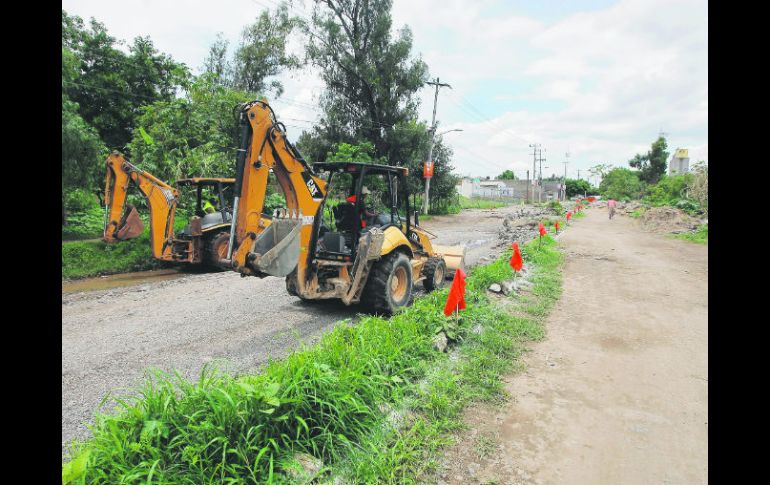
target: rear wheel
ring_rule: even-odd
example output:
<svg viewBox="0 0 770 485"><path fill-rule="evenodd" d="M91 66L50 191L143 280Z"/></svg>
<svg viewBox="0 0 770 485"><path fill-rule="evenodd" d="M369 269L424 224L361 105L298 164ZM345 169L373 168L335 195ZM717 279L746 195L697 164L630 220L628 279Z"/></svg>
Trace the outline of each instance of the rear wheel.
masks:
<svg viewBox="0 0 770 485"><path fill-rule="evenodd" d="M409 304L412 296L413 283L412 276L412 268L409 258L402 253L391 253L376 263L370 274L364 290L364 301L370 305L376 313L392 314L398 309Z"/></svg>
<svg viewBox="0 0 770 485"><path fill-rule="evenodd" d="M207 238L205 243L203 259L204 264L211 267L221 269L227 269L219 261L226 258L229 244L229 232L226 231L217 233Z"/></svg>
<svg viewBox="0 0 770 485"><path fill-rule="evenodd" d="M426 261L423 271L425 278L423 284L427 292L442 288L445 284L446 272L446 263L442 257L431 257Z"/></svg>

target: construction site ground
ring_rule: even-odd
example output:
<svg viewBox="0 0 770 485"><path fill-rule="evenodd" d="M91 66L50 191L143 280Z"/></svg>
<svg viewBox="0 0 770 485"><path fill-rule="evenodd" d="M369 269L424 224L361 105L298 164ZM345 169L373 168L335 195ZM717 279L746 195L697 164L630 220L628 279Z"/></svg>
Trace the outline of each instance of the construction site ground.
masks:
<svg viewBox="0 0 770 485"><path fill-rule="evenodd" d="M708 483L708 266L707 247L644 232L639 222L623 216L608 220L606 209L589 209L586 218L578 220L558 239L566 258L563 274L563 294L546 323L547 337L524 356L526 371L507 377L505 387L512 397L506 406L476 406L467 410L464 417L469 429L457 435L457 444L445 455L445 467L439 474L438 483L535 484L701 484Z"/></svg>
<svg viewBox="0 0 770 485"><path fill-rule="evenodd" d="M445 465L436 478L439 483L577 483L707 483L708 440L708 328L707 247L644 232L639 221L624 216L608 221L605 209L589 209L585 218L576 220L558 238L565 255L562 297L546 323L547 337L524 356L526 371L506 377L506 387L512 397L508 405L470 407L464 416L469 429L457 435L457 444L447 451ZM77 282L82 287L74 289L63 282L62 303L62 450L72 438L88 436L86 425L108 391L133 389L148 368L177 369L193 380L209 361L230 372L249 372L307 342L312 342L341 319L355 317L359 309L334 302L304 303L286 293L283 278L242 278L234 272L198 274L172 272L116 277L119 283ZM423 224L443 245L465 244L469 267L494 257L527 225L517 223L543 209L518 205L492 210L468 210L456 216L435 217Z"/></svg>
<svg viewBox="0 0 770 485"><path fill-rule="evenodd" d="M62 450L72 438L88 436L86 425L108 392L129 390L139 384L147 368L157 368L167 371L178 368L187 378L196 379L204 364L211 362L221 369L236 373L254 371L271 358L281 357L304 342L312 342L341 319L355 317L360 308L356 306L347 307L336 301L303 302L287 294L283 277L243 278L235 272L197 273L186 270L167 269L64 282L62 286ZM470 209L457 215L433 217L421 224L437 236L436 242L445 245L462 245L467 248L466 263L471 266L495 256L503 247L498 238L498 232L506 215L540 214L544 209L517 205L492 210Z"/></svg>

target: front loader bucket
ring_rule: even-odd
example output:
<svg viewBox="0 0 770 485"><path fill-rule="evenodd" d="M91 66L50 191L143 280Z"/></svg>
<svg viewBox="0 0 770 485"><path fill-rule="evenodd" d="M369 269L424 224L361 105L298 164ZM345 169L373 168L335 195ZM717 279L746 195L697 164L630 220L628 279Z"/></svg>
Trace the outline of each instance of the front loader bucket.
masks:
<svg viewBox="0 0 770 485"><path fill-rule="evenodd" d="M300 251L300 231L302 227L302 218L289 218L287 219L273 219L272 223L258 236L248 257L249 265L256 271L273 276L284 277L291 273L297 265Z"/></svg>
<svg viewBox="0 0 770 485"><path fill-rule="evenodd" d="M449 278L453 277L456 269L460 269L464 272L466 271L465 262L465 256L466 248L462 246L445 246L433 245L433 249L437 256L443 256L447 269L447 277Z"/></svg>
<svg viewBox="0 0 770 485"><path fill-rule="evenodd" d="M141 235L144 229L144 225L140 218L136 209L133 205L127 205L127 210L116 233L116 239L121 240L127 240Z"/></svg>

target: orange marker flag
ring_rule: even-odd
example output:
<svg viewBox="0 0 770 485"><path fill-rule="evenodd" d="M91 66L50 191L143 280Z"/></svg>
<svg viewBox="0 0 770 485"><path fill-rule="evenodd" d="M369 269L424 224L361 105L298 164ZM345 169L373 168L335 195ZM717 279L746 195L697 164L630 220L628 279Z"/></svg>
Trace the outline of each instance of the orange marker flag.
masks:
<svg viewBox="0 0 770 485"><path fill-rule="evenodd" d="M510 266L517 272L521 271L523 267L523 260L520 251L518 243L516 242L512 243L513 253L510 262Z"/></svg>
<svg viewBox="0 0 770 485"><path fill-rule="evenodd" d="M539 223L539 233L541 237L547 234L547 232L544 225L541 223Z"/></svg>
<svg viewBox="0 0 770 485"><path fill-rule="evenodd" d="M465 284L464 280L466 275L459 267L456 271L447 299L444 310L445 316L449 316L456 311L467 308L464 298L465 288Z"/></svg>
<svg viewBox="0 0 770 485"><path fill-rule="evenodd" d="M560 225L558 220L557 222L556 220L555 225L556 234L558 234L559 229Z"/></svg>
<svg viewBox="0 0 770 485"><path fill-rule="evenodd" d="M570 220L572 216L572 212L567 212L566 216L566 220L568 221Z"/></svg>

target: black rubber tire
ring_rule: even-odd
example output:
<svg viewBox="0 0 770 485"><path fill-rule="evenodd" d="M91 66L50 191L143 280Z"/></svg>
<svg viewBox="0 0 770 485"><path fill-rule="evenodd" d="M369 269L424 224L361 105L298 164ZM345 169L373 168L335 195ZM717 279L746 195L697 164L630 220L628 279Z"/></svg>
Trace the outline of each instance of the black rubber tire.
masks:
<svg viewBox="0 0 770 485"><path fill-rule="evenodd" d="M392 253L383 257L374 264L363 292L362 303L369 306L376 313L390 315L400 308L407 306L412 300L413 283L412 274L412 267L409 257L402 253ZM393 293L391 283L398 270L404 270L405 282L404 294L397 301Z"/></svg>
<svg viewBox="0 0 770 485"><path fill-rule="evenodd" d="M446 283L447 270L445 260L441 257L431 257L426 261L423 271L425 278L423 281L423 286L427 292L431 292L437 289L441 289Z"/></svg>
<svg viewBox="0 0 770 485"><path fill-rule="evenodd" d="M299 296L296 290L297 280L297 275L296 267L290 274L285 277L286 291L292 296Z"/></svg>
<svg viewBox="0 0 770 485"><path fill-rule="evenodd" d="M227 231L222 231L211 235L207 235L204 240L203 257L203 263L209 267L222 270L229 269L220 265L219 260L226 258L226 253L221 255L222 245L224 245L225 252L229 241L230 233Z"/></svg>
<svg viewBox="0 0 770 485"><path fill-rule="evenodd" d="M308 302L310 303L323 301L316 299L307 299L303 297L297 293L297 272L296 267L290 274L285 277L286 289L289 294L298 298L303 302Z"/></svg>

